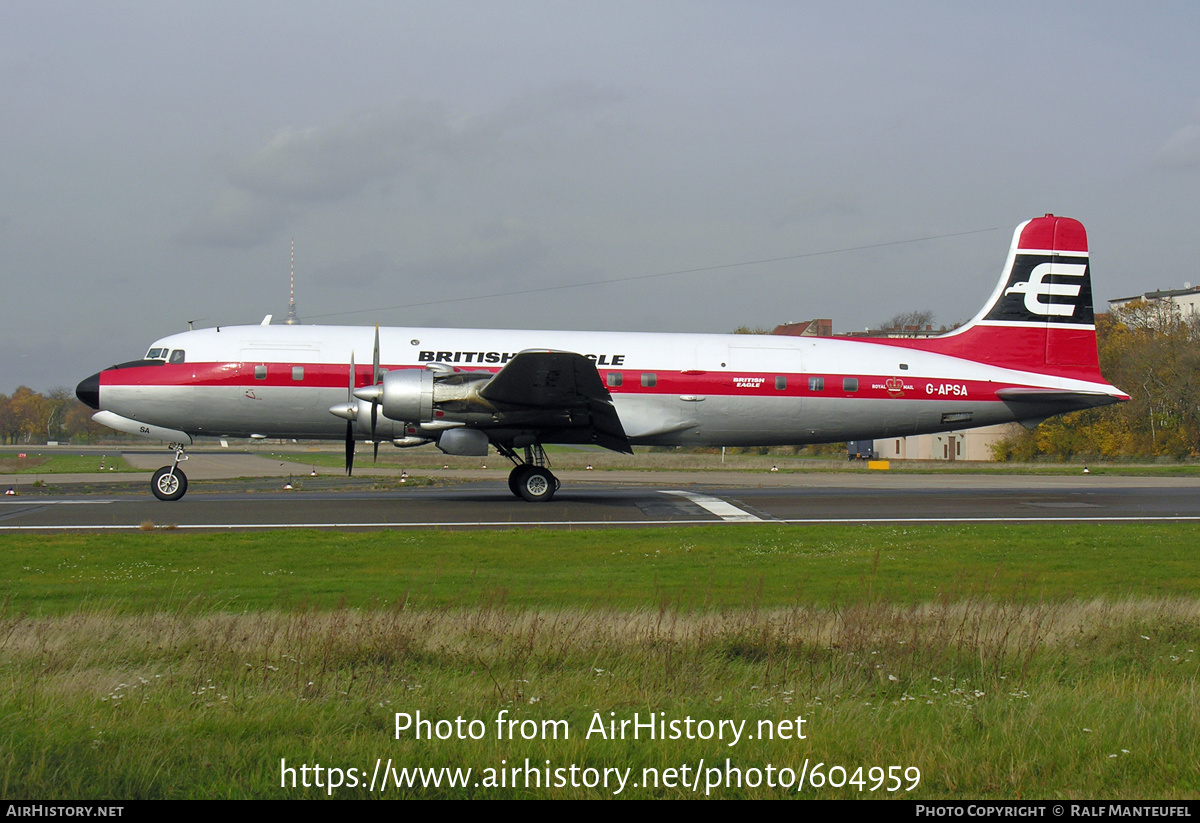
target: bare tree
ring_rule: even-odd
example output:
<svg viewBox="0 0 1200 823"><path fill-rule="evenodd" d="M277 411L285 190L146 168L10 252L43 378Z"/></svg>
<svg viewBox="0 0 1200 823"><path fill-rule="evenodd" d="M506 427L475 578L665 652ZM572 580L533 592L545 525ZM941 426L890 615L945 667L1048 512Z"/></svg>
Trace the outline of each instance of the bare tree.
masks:
<svg viewBox="0 0 1200 823"><path fill-rule="evenodd" d="M932 325L935 315L932 310L927 309L923 310L915 310L899 313L883 323L880 328L885 331L918 331Z"/></svg>

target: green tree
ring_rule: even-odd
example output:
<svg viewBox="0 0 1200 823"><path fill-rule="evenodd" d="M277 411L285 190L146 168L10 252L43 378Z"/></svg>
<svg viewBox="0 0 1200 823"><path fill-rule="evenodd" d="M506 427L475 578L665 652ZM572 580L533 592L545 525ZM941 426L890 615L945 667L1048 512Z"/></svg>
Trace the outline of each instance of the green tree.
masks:
<svg viewBox="0 0 1200 823"><path fill-rule="evenodd" d="M1041 455L1064 459L1080 456L1194 456L1200 453L1200 314L1183 315L1177 304L1170 301L1136 301L1106 315L1097 315L1097 338L1101 370L1110 382L1127 392L1131 399L1125 403L1052 418L1030 432L1021 433L998 443L993 450L996 459L1029 459Z"/></svg>

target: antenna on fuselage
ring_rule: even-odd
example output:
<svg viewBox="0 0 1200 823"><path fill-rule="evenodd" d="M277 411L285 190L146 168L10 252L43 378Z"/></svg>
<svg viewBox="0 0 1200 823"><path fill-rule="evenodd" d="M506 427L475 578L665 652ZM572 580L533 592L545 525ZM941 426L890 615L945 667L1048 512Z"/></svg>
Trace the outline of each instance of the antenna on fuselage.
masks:
<svg viewBox="0 0 1200 823"><path fill-rule="evenodd" d="M291 245L291 266L289 292L289 304L288 315L284 322L285 325L298 325L302 323L296 312L296 308L294 298L294 238L292 238Z"/></svg>

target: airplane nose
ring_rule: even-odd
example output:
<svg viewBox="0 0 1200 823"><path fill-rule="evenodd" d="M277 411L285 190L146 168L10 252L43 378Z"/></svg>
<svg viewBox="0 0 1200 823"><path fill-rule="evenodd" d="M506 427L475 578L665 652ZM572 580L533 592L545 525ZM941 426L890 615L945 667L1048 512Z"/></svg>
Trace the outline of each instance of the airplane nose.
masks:
<svg viewBox="0 0 1200 823"><path fill-rule="evenodd" d="M94 409L99 410L100 408L99 398L100 380L100 372L86 378L79 383L76 389L76 395L81 402Z"/></svg>

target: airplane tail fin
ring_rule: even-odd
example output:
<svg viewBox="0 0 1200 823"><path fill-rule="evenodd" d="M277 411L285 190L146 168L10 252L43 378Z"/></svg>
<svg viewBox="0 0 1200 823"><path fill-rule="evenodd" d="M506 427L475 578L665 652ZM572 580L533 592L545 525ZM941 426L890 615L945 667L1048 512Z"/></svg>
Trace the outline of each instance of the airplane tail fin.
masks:
<svg viewBox="0 0 1200 823"><path fill-rule="evenodd" d="M1048 214L1021 224L1015 231L1003 273L988 303L971 321L951 333L919 342L914 347L997 366L1104 383L1099 367L1086 232L1080 221Z"/></svg>

